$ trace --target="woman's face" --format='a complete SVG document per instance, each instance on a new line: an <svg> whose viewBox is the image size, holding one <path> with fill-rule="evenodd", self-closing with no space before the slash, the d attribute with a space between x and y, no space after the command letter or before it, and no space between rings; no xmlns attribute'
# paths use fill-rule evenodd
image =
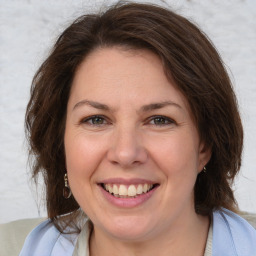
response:
<svg viewBox="0 0 256 256"><path fill-rule="evenodd" d="M152 53L146 50L134 51L117 48L103 48L95 51L86 58L77 71L74 79L68 104L65 135L66 166L70 185L73 194L78 203L94 224L94 231L124 240L139 240L148 239L175 229L195 216L194 205L194 186L197 176L209 159L210 153L200 141L199 136L191 115L186 99L166 78L160 59Z"/></svg>

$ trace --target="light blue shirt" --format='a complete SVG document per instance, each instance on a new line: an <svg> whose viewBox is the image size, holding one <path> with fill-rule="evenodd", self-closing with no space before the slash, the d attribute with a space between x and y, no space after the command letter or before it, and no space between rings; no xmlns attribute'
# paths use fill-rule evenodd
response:
<svg viewBox="0 0 256 256"><path fill-rule="evenodd" d="M236 214L226 209L221 209L223 210L213 211L213 229L212 252L212 256L256 256L256 230L245 220ZM80 255L79 250L79 237L82 233L88 239L89 235L88 221L84 226L80 235L76 234L69 235L61 234L48 219L36 227L27 237L22 250L19 256L65 256ZM89 256L88 243L83 250L83 256Z"/></svg>

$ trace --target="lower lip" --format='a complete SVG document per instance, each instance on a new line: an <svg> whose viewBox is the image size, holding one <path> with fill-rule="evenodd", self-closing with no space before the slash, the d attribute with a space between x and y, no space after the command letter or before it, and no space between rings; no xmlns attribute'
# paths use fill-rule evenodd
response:
<svg viewBox="0 0 256 256"><path fill-rule="evenodd" d="M153 194L157 188L159 186L157 186L148 192L146 193L144 193L133 198L122 198L116 197L109 193L100 186L102 185L98 185L101 190L105 198L111 203L116 206L124 208L130 208L138 206L144 203L149 199L150 199Z"/></svg>

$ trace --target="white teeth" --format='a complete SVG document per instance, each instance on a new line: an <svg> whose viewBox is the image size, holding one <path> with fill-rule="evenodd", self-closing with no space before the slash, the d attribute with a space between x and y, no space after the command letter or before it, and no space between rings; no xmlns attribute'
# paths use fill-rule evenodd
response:
<svg viewBox="0 0 256 256"><path fill-rule="evenodd" d="M123 198L130 197L134 197L143 193L147 193L153 186L152 184L143 184L133 185L133 184L128 186L123 184L119 185L115 184L104 184L104 186L105 190L112 194L112 192L115 196Z"/></svg>
<svg viewBox="0 0 256 256"><path fill-rule="evenodd" d="M109 185L107 190L111 193L113 193L113 189L112 186Z"/></svg>
<svg viewBox="0 0 256 256"><path fill-rule="evenodd" d="M128 196L135 196L137 192L136 189L137 188L133 185L130 185L128 188Z"/></svg>
<svg viewBox="0 0 256 256"><path fill-rule="evenodd" d="M142 194L143 192L143 188L141 184L139 184L137 188L137 194Z"/></svg>
<svg viewBox="0 0 256 256"><path fill-rule="evenodd" d="M143 192L146 193L148 190L148 184L144 184L143 188Z"/></svg>
<svg viewBox="0 0 256 256"><path fill-rule="evenodd" d="M125 196L129 195L129 191L128 193L127 189L125 185L120 185L119 190L119 195L121 196Z"/></svg>
<svg viewBox="0 0 256 256"><path fill-rule="evenodd" d="M119 194L119 190L117 185L113 185L113 193L118 195Z"/></svg>

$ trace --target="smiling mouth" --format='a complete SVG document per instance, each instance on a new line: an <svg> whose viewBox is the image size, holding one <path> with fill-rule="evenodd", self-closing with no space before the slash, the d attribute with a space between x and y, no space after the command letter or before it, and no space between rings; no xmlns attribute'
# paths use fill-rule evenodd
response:
<svg viewBox="0 0 256 256"><path fill-rule="evenodd" d="M135 198L143 194L145 194L157 187L160 184L146 184L148 183L142 184L133 184L129 185L119 184L110 184L100 183L101 187L110 194L114 196L114 197L123 198Z"/></svg>

